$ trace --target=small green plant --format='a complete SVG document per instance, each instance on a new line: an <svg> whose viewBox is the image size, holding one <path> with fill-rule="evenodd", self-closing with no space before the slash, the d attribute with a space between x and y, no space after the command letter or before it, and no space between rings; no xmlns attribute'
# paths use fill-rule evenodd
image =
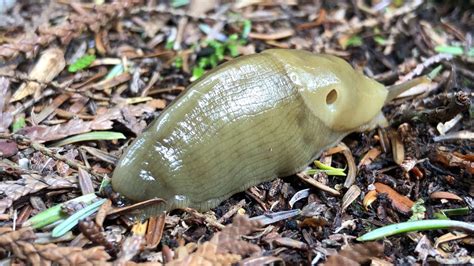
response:
<svg viewBox="0 0 474 266"><path fill-rule="evenodd" d="M12 125L12 132L15 133L21 129L26 126L26 122L25 117L21 116L17 118L16 118Z"/></svg>
<svg viewBox="0 0 474 266"><path fill-rule="evenodd" d="M343 49L346 49L348 47L358 47L362 45L363 43L363 41L361 37L357 35L354 35L352 36L343 42L342 43L341 45Z"/></svg>
<svg viewBox="0 0 474 266"><path fill-rule="evenodd" d="M229 55L232 57L236 57L240 55L238 47L245 44L246 42L245 38L241 38L236 34L232 34L223 42L215 40L211 40L205 41L199 46L204 47L208 47L212 49L213 53L207 56L199 58L197 65L193 67L191 80L193 81L198 79L204 74L206 69L214 68L223 60L225 55Z"/></svg>
<svg viewBox="0 0 474 266"><path fill-rule="evenodd" d="M454 55L461 55L465 54L464 52L464 48L460 46L441 45L439 45L435 47L435 51L439 53L444 53ZM474 48L470 48L467 52L466 55L470 57L474 57Z"/></svg>
<svg viewBox="0 0 474 266"><path fill-rule="evenodd" d="M410 221L414 221L421 220L425 218L425 215L426 209L424 205L424 200L422 199L418 199L412 207L411 209L413 213L409 220Z"/></svg>
<svg viewBox="0 0 474 266"><path fill-rule="evenodd" d="M441 229L461 229L471 233L474 232L474 224L460 221L450 220L420 220L416 221L411 221L393 224L378 228L367 233L356 239L359 241L370 241L398 234L416 231L434 230Z"/></svg>
<svg viewBox="0 0 474 266"><path fill-rule="evenodd" d="M346 176L345 172L345 169L332 167L324 164L317 160L313 162L317 168L318 169L311 169L306 171L307 174L315 174L321 172L323 172L327 174L327 175L340 176Z"/></svg>
<svg viewBox="0 0 474 266"><path fill-rule="evenodd" d="M79 58L73 63L68 67L68 71L72 73L85 69L88 67L95 61L96 57L94 54L88 54Z"/></svg>

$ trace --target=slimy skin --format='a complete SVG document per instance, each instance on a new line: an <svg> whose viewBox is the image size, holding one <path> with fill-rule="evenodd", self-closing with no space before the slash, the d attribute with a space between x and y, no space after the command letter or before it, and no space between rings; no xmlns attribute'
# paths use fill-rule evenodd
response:
<svg viewBox="0 0 474 266"><path fill-rule="evenodd" d="M382 107L388 96L388 90L381 84L356 71L345 61L334 56L315 54L305 51L277 49L238 58L218 66L194 83L154 120L147 130L130 145L121 158L113 174L112 183L113 189L133 201L161 198L167 201L166 206L162 206L156 210L170 210L178 208L189 207L204 211L214 207L234 194L266 181L294 174L302 170L326 149L335 145L349 133L375 127L380 116Z"/></svg>

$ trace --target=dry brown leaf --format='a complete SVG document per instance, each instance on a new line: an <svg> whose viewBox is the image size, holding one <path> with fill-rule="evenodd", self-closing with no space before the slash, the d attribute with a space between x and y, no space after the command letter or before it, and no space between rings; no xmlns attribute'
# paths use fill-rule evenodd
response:
<svg viewBox="0 0 474 266"><path fill-rule="evenodd" d="M461 239L466 237L470 235L467 234L459 232L450 233L452 232L445 234L437 238L434 244L434 247L437 248L441 244L450 241Z"/></svg>
<svg viewBox="0 0 474 266"><path fill-rule="evenodd" d="M329 256L328 260L322 265L327 266L346 266L360 265L366 263L370 261L371 257L381 257L383 254L383 246L376 242L367 242L369 243L359 244L353 245L341 250L335 255Z"/></svg>
<svg viewBox="0 0 474 266"><path fill-rule="evenodd" d="M472 158L473 156L472 154L468 154L466 155L455 152L448 152L437 149L436 152L431 155L430 158L435 161L441 163L446 166L451 167L461 167L467 170L468 173L473 174L474 174L474 162Z"/></svg>
<svg viewBox="0 0 474 266"><path fill-rule="evenodd" d="M241 236L248 234L256 230L259 226L259 222L249 220L247 216L237 215L234 219L232 224L226 226L222 231L215 234L210 240L199 246L195 252L190 254L185 254L185 250L181 249L180 256L166 265L230 265L237 262L242 259L242 256L247 256L253 254L257 254L261 252L261 250L259 246L240 239Z"/></svg>
<svg viewBox="0 0 474 266"><path fill-rule="evenodd" d="M0 200L0 214L5 212L5 210L11 206L13 202L24 196L37 192L45 188L53 189L66 188L76 187L75 181L59 177L48 176L44 177L34 174L30 175L22 175L22 179L11 181L6 181L0 182L0 195L4 196Z"/></svg>
<svg viewBox="0 0 474 266"><path fill-rule="evenodd" d="M95 189L94 190L94 185L92 181L91 176L87 171L82 168L79 168L78 171L78 176L79 186L83 195L94 193Z"/></svg>
<svg viewBox="0 0 474 266"><path fill-rule="evenodd" d="M38 61L31 71L28 76L29 81L22 84L14 94L10 102L18 101L34 93L39 93L42 85L41 83L48 83L52 81L64 68L66 64L64 57L63 49L58 48L50 48L42 53Z"/></svg>
<svg viewBox="0 0 474 266"><path fill-rule="evenodd" d="M445 199L452 200L463 201L463 199L457 195L453 193L449 192L440 191L437 191L432 193L430 195L431 200L432 199Z"/></svg>
<svg viewBox="0 0 474 266"><path fill-rule="evenodd" d="M32 118L34 122L34 124L38 124L40 123L55 111L59 107L72 96L71 95L70 93L63 93L59 95L49 104L38 114L36 114L32 113Z"/></svg>
<svg viewBox="0 0 474 266"><path fill-rule="evenodd" d="M406 214L410 213L411 209L412 205L413 207L414 202L409 199L408 197L401 195L396 191L390 187L382 183L376 183L374 184L378 193L386 193L391 201L393 207L399 211Z"/></svg>
<svg viewBox="0 0 474 266"><path fill-rule="evenodd" d="M139 116L145 113L149 113L154 111L153 109L145 104L140 105L118 106L107 110L103 110L91 121L85 121L78 119L71 120L66 123L53 126L44 126L44 125L25 127L17 133L27 136L30 139L41 143L49 141L62 139L69 136L89 132L93 130L104 130L111 129L113 124L113 120L122 119L125 112L132 116Z"/></svg>
<svg viewBox="0 0 474 266"><path fill-rule="evenodd" d="M18 133L27 137L31 140L41 143L49 141L62 139L69 136L89 132L92 130L104 130L111 129L113 122L110 120L100 120L86 121L75 119L65 123L52 126L45 126L43 125L26 127L19 131ZM101 119L102 117L98 118Z"/></svg>
<svg viewBox="0 0 474 266"><path fill-rule="evenodd" d="M149 218L148 226L147 231L145 236L146 244L146 248L149 249L153 249L157 247L161 240L163 233L165 222L166 215L164 214L159 215L161 216L154 216Z"/></svg>

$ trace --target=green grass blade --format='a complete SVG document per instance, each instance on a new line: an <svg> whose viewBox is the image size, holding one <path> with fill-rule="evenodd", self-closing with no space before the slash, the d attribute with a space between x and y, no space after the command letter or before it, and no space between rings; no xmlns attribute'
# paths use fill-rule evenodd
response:
<svg viewBox="0 0 474 266"><path fill-rule="evenodd" d="M410 232L415 231L434 230L441 229L460 229L465 230L471 233L474 233L474 224L460 221L448 220L421 220L417 221L413 221L394 224L382 227L374 230L363 235L356 240L361 241L369 241L378 239L398 234Z"/></svg>
<svg viewBox="0 0 474 266"><path fill-rule="evenodd" d="M52 237L56 238L61 236L65 234L77 225L79 221L91 215L99 209L102 204L106 201L106 199L102 199L98 201L97 201L73 214L64 221L54 228L52 232Z"/></svg>
<svg viewBox="0 0 474 266"><path fill-rule="evenodd" d="M75 202L83 202L88 204L98 197L93 193L90 194L87 194L70 200L64 203L58 204L39 213L32 217L23 224L23 226L30 226L34 228L41 228L48 225L53 223L61 219L64 219L68 216L62 212L62 206L68 203Z"/></svg>
<svg viewBox="0 0 474 266"><path fill-rule="evenodd" d="M105 131L93 131L95 132L90 132L73 136L59 141L54 143L52 146L57 147L78 142L88 141L99 140L107 140L124 139L126 138L123 134L119 132Z"/></svg>

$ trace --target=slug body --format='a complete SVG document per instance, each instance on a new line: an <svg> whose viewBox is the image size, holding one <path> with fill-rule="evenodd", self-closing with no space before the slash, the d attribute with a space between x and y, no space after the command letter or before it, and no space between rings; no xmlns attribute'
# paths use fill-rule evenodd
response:
<svg viewBox="0 0 474 266"><path fill-rule="evenodd" d="M279 177L291 175L302 170L324 150L336 144L349 133L375 127L388 93L383 85L357 72L345 61L334 56L313 54L305 51L282 50L268 50L259 54L244 56L221 65L191 85L178 99L168 106L143 134L128 147L115 169L112 180L113 189L131 200L140 201L157 197L167 200L165 210L186 207L191 207L202 211L215 207L223 200L254 185Z"/></svg>

